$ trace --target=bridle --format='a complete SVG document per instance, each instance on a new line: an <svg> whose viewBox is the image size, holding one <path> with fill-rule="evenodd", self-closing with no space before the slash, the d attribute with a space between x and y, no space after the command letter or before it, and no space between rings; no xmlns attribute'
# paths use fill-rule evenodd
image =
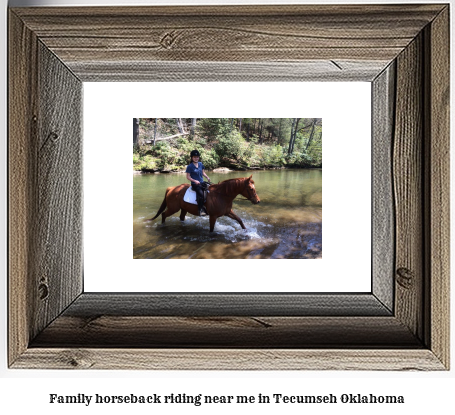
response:
<svg viewBox="0 0 455 415"><path fill-rule="evenodd" d="M251 193L247 183L246 182L245 187L246 189L248 194L250 197L249 198L239 199L237 200L244 200L251 201L251 199L252 199L254 195L250 196L250 195Z"/></svg>

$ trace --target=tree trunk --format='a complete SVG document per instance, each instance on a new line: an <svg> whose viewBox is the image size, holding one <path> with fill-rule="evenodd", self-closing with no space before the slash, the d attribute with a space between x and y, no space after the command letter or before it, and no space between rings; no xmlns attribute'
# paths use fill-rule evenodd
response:
<svg viewBox="0 0 455 415"><path fill-rule="evenodd" d="M242 118L239 118L239 132L243 131L242 130Z"/></svg>
<svg viewBox="0 0 455 415"><path fill-rule="evenodd" d="M157 131L157 123L158 119L156 117L155 119L154 134L153 142L153 146L155 146Z"/></svg>
<svg viewBox="0 0 455 415"><path fill-rule="evenodd" d="M177 126L180 134L184 134L185 132L183 127L183 123L181 118L176 118Z"/></svg>
<svg viewBox="0 0 455 415"><path fill-rule="evenodd" d="M261 118L260 124L259 137L259 141L262 146L263 143L263 139L262 135L263 127L263 121Z"/></svg>
<svg viewBox="0 0 455 415"><path fill-rule="evenodd" d="M281 144L281 131L282 123L283 119L281 117L280 120L278 135L278 144Z"/></svg>
<svg viewBox="0 0 455 415"><path fill-rule="evenodd" d="M290 139L288 149L288 155L290 155L292 154L293 142L294 133L294 129L296 122L296 118L294 118L292 122L291 131Z"/></svg>
<svg viewBox="0 0 455 415"><path fill-rule="evenodd" d="M139 128L139 118L133 118L133 146L135 146L135 148L138 144Z"/></svg>
<svg viewBox="0 0 455 415"><path fill-rule="evenodd" d="M306 146L305 151L307 150L313 139L314 134L315 126L317 119L313 119L311 132L310 135L309 139Z"/></svg>
<svg viewBox="0 0 455 415"><path fill-rule="evenodd" d="M296 123L294 131L294 136L292 144L291 153L292 154L294 150L295 141L297 132L298 130L298 126L301 119L299 117L296 121Z"/></svg>
<svg viewBox="0 0 455 415"><path fill-rule="evenodd" d="M197 120L197 118L192 118L191 128L190 133L190 138L193 138L195 133L196 124Z"/></svg>

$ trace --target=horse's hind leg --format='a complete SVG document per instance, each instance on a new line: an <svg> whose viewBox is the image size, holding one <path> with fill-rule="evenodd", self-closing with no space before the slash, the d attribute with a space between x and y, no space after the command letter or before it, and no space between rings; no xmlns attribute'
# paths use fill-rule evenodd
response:
<svg viewBox="0 0 455 415"><path fill-rule="evenodd" d="M162 224L164 224L166 218L171 216L177 212L179 210L172 210L168 208L162 214Z"/></svg>
<svg viewBox="0 0 455 415"><path fill-rule="evenodd" d="M185 219L185 218L187 211L182 208L181 210L180 217L180 221L184 221Z"/></svg>
<svg viewBox="0 0 455 415"><path fill-rule="evenodd" d="M239 216L238 216L231 210L226 216L235 220L241 225L242 229L246 229L245 224L244 226L243 222Z"/></svg>
<svg viewBox="0 0 455 415"><path fill-rule="evenodd" d="M212 216L209 217L210 227L210 232L213 232L216 220L218 219L216 218L218 217L210 215Z"/></svg>

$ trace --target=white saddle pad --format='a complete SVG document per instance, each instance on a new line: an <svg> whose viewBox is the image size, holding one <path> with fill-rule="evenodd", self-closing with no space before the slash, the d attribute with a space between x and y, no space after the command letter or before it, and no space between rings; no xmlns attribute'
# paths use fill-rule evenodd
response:
<svg viewBox="0 0 455 415"><path fill-rule="evenodd" d="M191 185L187 190L184 196L184 201L191 204L197 204L196 199L196 192L192 190Z"/></svg>
<svg viewBox="0 0 455 415"><path fill-rule="evenodd" d="M197 205L196 196L196 192L192 190L191 185L187 190L184 196L184 198L183 200L188 203Z"/></svg>

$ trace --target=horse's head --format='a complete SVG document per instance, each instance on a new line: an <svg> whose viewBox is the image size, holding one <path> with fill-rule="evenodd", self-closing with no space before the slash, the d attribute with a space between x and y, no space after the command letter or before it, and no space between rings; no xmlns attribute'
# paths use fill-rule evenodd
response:
<svg viewBox="0 0 455 415"><path fill-rule="evenodd" d="M250 177L245 180L245 187L243 191L241 192L242 196L249 200L254 204L256 204L260 203L260 199L257 194L256 191L255 187L254 182L252 179L252 174Z"/></svg>

